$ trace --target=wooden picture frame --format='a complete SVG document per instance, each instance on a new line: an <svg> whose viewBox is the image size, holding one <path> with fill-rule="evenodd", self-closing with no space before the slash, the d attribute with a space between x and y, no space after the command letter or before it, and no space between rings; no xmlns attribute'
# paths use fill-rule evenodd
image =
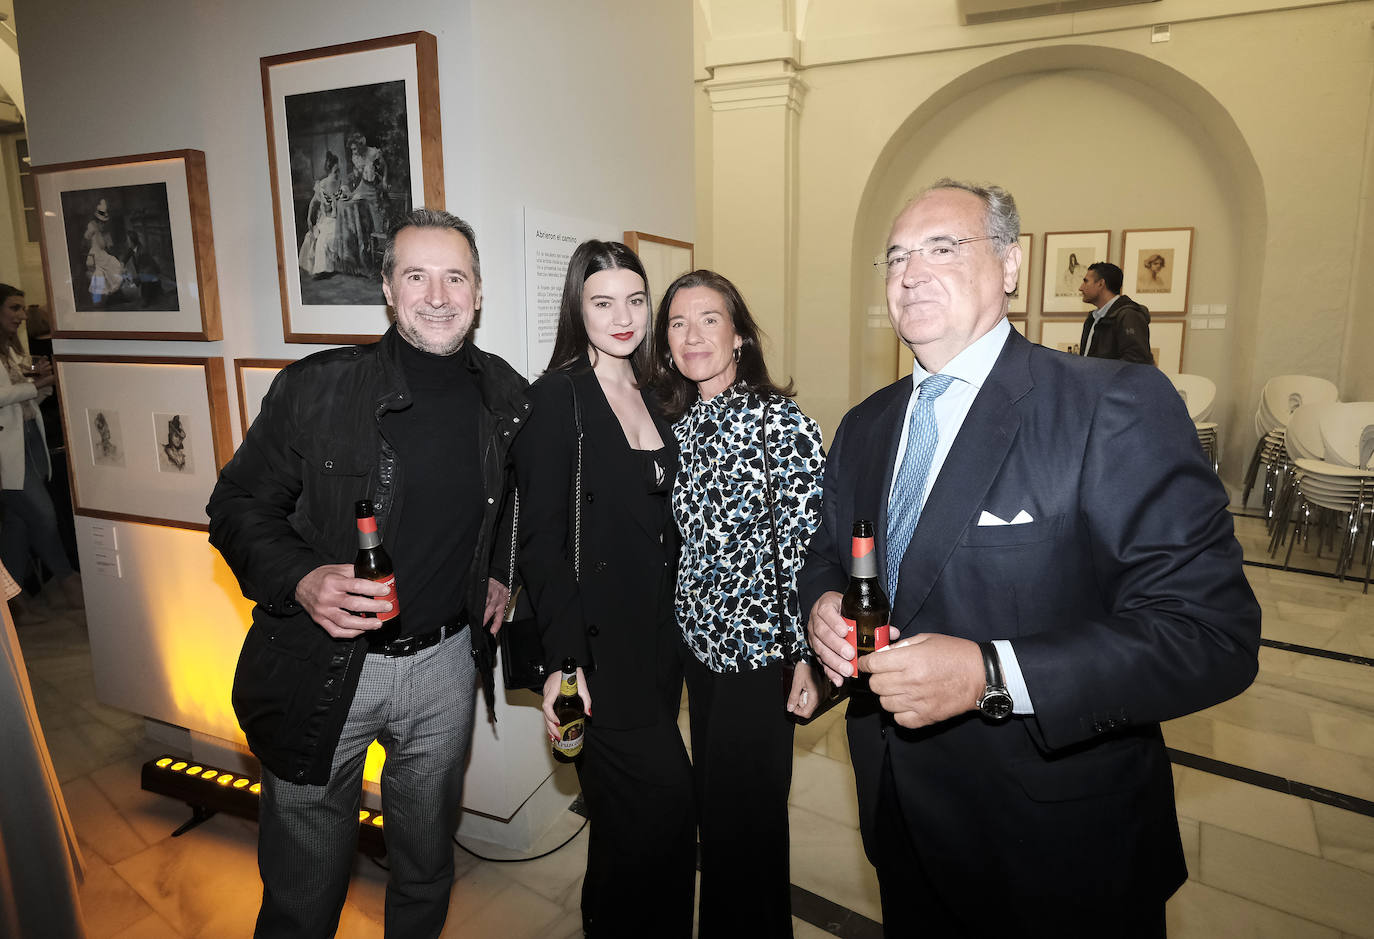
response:
<svg viewBox="0 0 1374 939"><path fill-rule="evenodd" d="M652 307L655 311L666 289L678 276L695 270L693 243L677 240L636 231L624 231L624 243L639 256L647 276Z"/></svg>
<svg viewBox="0 0 1374 939"><path fill-rule="evenodd" d="M1008 311L1011 314L1020 314L1024 317L1028 312L1029 288L1030 275L1033 253L1033 234L1027 233L1021 233L1018 239L1022 252L1021 266L1019 271L1017 289L1010 295Z"/></svg>
<svg viewBox="0 0 1374 939"><path fill-rule="evenodd" d="M1151 352L1156 366L1170 376L1180 374L1186 334L1186 323L1183 319L1150 321L1149 328ZM1042 319L1040 341L1041 345L1078 356L1082 333L1082 320Z"/></svg>
<svg viewBox="0 0 1374 939"><path fill-rule="evenodd" d="M1136 229L1123 231L1120 266L1123 272L1123 293L1147 307L1153 316L1167 314L1182 315L1187 313L1188 305L1193 227L1169 229Z"/></svg>
<svg viewBox="0 0 1374 939"><path fill-rule="evenodd" d="M1110 231L1103 230L1076 232L1050 232L1045 235L1041 313L1046 315L1087 313L1088 309L1078 290L1090 264L1108 260Z"/></svg>
<svg viewBox="0 0 1374 939"><path fill-rule="evenodd" d="M52 313L54 338L212 341L223 338L205 157L199 150L175 150L36 166L31 169L40 226L42 266Z"/></svg>
<svg viewBox="0 0 1374 939"><path fill-rule="evenodd" d="M1038 344L1074 355L1078 355L1081 341L1083 320L1055 319L1042 319Z"/></svg>
<svg viewBox="0 0 1374 939"><path fill-rule="evenodd" d="M1028 330L1029 326L1028 317L1021 317L1012 316L1007 318L1011 326L1025 338L1029 338Z"/></svg>
<svg viewBox="0 0 1374 939"><path fill-rule="evenodd" d="M238 400L241 431L244 436L257 416L262 398L266 393L278 372L295 361L290 359L236 358L234 362L235 383Z"/></svg>
<svg viewBox="0 0 1374 939"><path fill-rule="evenodd" d="M205 507L221 468L233 454L223 359L218 357L156 357L58 354L54 356L75 514L197 530L209 530Z"/></svg>
<svg viewBox="0 0 1374 939"><path fill-rule="evenodd" d="M284 336L286 342L361 343L376 341L390 325L380 274L385 235L392 222L418 207L445 208L436 38L426 31L409 33L265 57L260 60Z"/></svg>

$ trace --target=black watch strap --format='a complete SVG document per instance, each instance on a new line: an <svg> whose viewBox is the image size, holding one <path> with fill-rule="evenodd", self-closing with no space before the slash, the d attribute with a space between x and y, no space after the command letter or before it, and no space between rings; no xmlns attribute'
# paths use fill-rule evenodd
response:
<svg viewBox="0 0 1374 939"><path fill-rule="evenodd" d="M987 717L995 721L1006 720L1012 713L1014 705L1005 683L997 647L990 641L978 642L982 654L985 670L985 689L977 704L978 709Z"/></svg>
<svg viewBox="0 0 1374 939"><path fill-rule="evenodd" d="M985 676L987 688L998 688L1005 689L1005 681L1003 677L1000 662L1000 657L995 646L991 641L982 641L978 643L981 651L985 668Z"/></svg>

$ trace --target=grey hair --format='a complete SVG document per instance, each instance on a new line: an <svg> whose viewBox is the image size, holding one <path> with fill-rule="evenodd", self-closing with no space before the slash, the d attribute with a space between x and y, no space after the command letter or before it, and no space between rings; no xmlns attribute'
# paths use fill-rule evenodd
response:
<svg viewBox="0 0 1374 939"><path fill-rule="evenodd" d="M406 228L449 229L458 232L466 239L471 251L473 270L472 275L477 286L481 285L480 259L472 226L463 220L445 211L420 207L410 212L396 220L387 232L382 261L382 277L389 282L395 269L395 244L398 234Z"/></svg>
<svg viewBox="0 0 1374 939"><path fill-rule="evenodd" d="M945 177L932 184L925 192L950 189L965 191L978 197L985 204L985 233L998 247L998 253L1003 255L1008 246L1017 243L1020 232L1020 217L1013 195L1003 188L995 185L981 185Z"/></svg>

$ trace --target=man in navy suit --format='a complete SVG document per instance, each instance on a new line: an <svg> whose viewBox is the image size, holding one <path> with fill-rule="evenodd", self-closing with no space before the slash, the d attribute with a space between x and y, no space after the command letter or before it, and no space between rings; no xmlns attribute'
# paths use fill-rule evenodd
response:
<svg viewBox="0 0 1374 939"><path fill-rule="evenodd" d="M1176 820L1170 768L1159 723L1231 698L1256 675L1260 612L1242 571L1225 492L1202 453L1184 406L1168 380L1153 367L1071 356L1030 344L1008 326L1006 311L1022 259L1016 203L1004 189L941 180L907 206L894 224L883 259L891 323L916 358L913 375L874 394L844 417L826 465L823 515L798 586L812 645L834 682L854 668L838 603L848 580L851 526L857 518L874 521L880 577L892 601L892 646L858 661L873 690L850 701L848 731L866 853L877 869L887 936L1165 935L1164 903L1187 877Z"/></svg>

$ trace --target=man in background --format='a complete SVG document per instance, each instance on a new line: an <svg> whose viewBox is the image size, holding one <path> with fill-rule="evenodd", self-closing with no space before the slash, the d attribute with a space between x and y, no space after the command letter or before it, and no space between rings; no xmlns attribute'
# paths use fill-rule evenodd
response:
<svg viewBox="0 0 1374 939"><path fill-rule="evenodd" d="M1084 302L1096 307L1085 319L1080 346L1081 356L1114 359L1143 364L1155 364L1149 341L1149 310L1122 293L1123 273L1119 267L1108 262L1097 262L1089 266L1079 290Z"/></svg>

